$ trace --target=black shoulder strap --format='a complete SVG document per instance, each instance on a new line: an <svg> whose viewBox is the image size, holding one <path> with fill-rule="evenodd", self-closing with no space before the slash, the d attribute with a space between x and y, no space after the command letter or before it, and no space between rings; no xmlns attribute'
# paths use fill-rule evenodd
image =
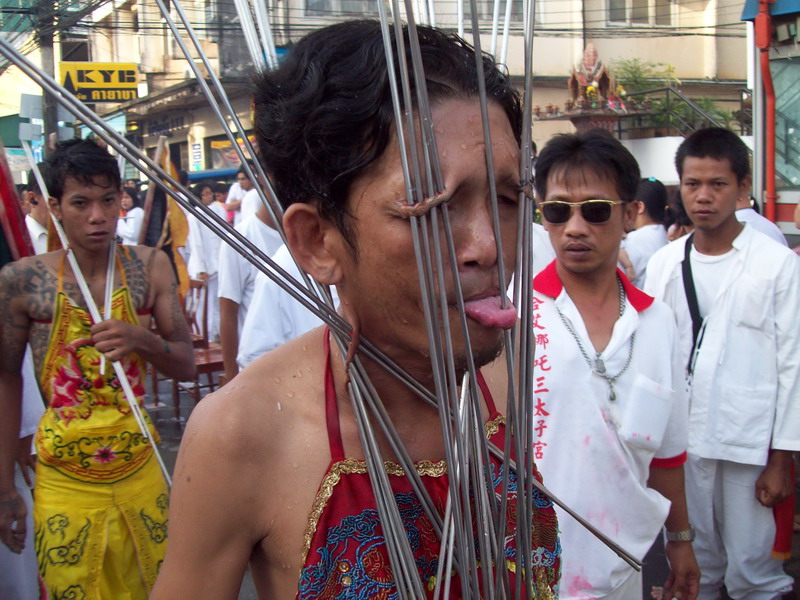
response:
<svg viewBox="0 0 800 600"><path fill-rule="evenodd" d="M693 243L693 232L686 241L685 247L684 258L682 262L682 270L684 289L692 321L692 331L693 335L692 352L690 353L689 364L697 344L698 337L702 324L702 319L700 315L695 286L693 279L690 261L690 253Z"/></svg>

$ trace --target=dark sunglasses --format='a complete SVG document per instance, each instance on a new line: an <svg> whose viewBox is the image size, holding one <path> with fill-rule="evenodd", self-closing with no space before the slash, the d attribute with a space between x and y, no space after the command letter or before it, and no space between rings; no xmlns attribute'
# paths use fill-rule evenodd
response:
<svg viewBox="0 0 800 600"><path fill-rule="evenodd" d="M606 223L611 217L613 205L623 204L623 201L616 201L604 199L591 199L581 202L568 202L557 200L541 202L540 208L544 217L549 223L556 224L561 224L565 223L570 219L573 207L579 207L580 209L582 218L588 223L593 224L599 224Z"/></svg>

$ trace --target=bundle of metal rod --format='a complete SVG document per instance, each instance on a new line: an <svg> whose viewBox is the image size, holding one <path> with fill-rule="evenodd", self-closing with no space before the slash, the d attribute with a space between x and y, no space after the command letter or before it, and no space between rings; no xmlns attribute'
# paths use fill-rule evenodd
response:
<svg viewBox="0 0 800 600"><path fill-rule="evenodd" d="M282 227L282 208L260 162L248 160L248 157L256 157L256 153L236 112L233 108L216 73L180 2L171 3L177 13L184 31L194 47L195 53L199 56L212 86L206 82L204 73L192 58L193 55L183 40L180 29L172 17L169 6L164 0L155 0L163 17L182 53L188 59L188 63L202 92L209 103L250 180L259 184L254 187L261 201L266 207L284 243L286 242ZM247 6L242 6L241 16L245 24L246 37L250 38L257 37L247 17ZM234 124L235 131L228 125L228 120ZM261 58L256 65L265 63ZM241 140L244 149L239 146ZM268 22L263 25L268 28Z"/></svg>
<svg viewBox="0 0 800 600"><path fill-rule="evenodd" d="M392 458L406 474L442 544L434 597L449 597L452 573L459 577L463 598L530 598L532 593L531 532L533 490L542 491L635 567L638 562L561 503L533 477L533 372L532 297L529 283L532 279L531 230L533 203L523 191L520 195L515 297L522 315L518 326L505 336L508 381L506 435L502 450L487 442L482 421L476 371L472 358L445 188L442 178L415 29L415 13L421 13L421 21L436 24L433 4L392 1L390 14L407 17L411 56L405 57L404 32L398 18L391 22L384 2L377 2L389 72L400 76L390 78L406 192L415 251L435 385L428 391L366 339L359 340L358 353L348 362L350 395L400 598L421 598L425 595L379 449L378 435L385 437L393 454ZM160 167L7 44L0 40L0 52L76 115L106 143L158 185L190 213L329 326L342 356L349 355L353 327L333 310L328 292L304 275L299 282L204 205ZM439 411L450 486L444 515L437 511L364 368L363 359L375 361ZM260 163L245 160L256 154L178 0L170 3L181 24L176 24L163 0L157 1L165 22L194 70L198 82L250 178L262 184L255 187L280 231L282 209ZM481 90L480 96L495 239L498 245L500 285L505 290L508 280L502 256L486 99L483 89L477 2L470 0L471 27ZM531 75L533 32L533 2L526 2L524 118L520 171L524 182L530 182ZM268 20L245 0L236 2L255 65L271 64ZM516 577L510 579L503 550L512 473L517 479ZM459 314L456 333L450 330L444 273L451 272ZM454 362L453 336L465 339L467 366L463 381ZM498 502L490 467L490 455L501 459L502 492ZM496 52L496 17L491 51ZM205 73L190 57L199 55ZM194 46L193 52L183 43L184 34ZM414 81L418 96L412 98L410 82ZM392 49L391 27L399 44ZM249 21L254 10L259 30ZM396 51L399 64L392 63Z"/></svg>

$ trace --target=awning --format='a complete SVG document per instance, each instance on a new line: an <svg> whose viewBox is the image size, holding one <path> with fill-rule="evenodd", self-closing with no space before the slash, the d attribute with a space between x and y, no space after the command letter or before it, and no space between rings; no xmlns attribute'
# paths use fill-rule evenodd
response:
<svg viewBox="0 0 800 600"><path fill-rule="evenodd" d="M800 14L800 0L776 0L770 7L770 14L773 16L792 14ZM746 21L753 21L759 12L759 0L746 0L742 15L741 20Z"/></svg>

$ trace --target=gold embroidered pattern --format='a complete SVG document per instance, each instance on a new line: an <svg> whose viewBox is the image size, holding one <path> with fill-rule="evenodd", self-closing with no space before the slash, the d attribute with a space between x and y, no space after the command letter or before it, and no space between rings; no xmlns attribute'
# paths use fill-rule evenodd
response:
<svg viewBox="0 0 800 600"><path fill-rule="evenodd" d="M344 474L367 474L366 461L354 459L346 459L333 464L323 480L313 503L304 535L304 541L301 556L301 569L305 566L306 560L320 517L332 494L334 488ZM415 463L415 469L420 476L439 477L447 474L447 465L445 460L437 461L422 460ZM501 415L485 424L485 433L488 438L497 433L501 424L505 424L505 417ZM384 461L384 468L389 475L404 476L404 471L401 465L392 461Z"/></svg>
<svg viewBox="0 0 800 600"><path fill-rule="evenodd" d="M547 569L543 567L533 567L536 589L535 591L537 600L554 600L554 596L551 587L554 582L550 580L547 574Z"/></svg>
<svg viewBox="0 0 800 600"><path fill-rule="evenodd" d="M488 439L497 433L501 424L505 425L505 418L503 415L499 415L499 416L489 422L485 423L485 434Z"/></svg>
<svg viewBox="0 0 800 600"><path fill-rule="evenodd" d="M326 475L322 482L318 493L312 506L304 536L301 565L305 565L306 558L320 517L332 494L334 488L344 474L367 474L367 467L365 461L354 459L345 459L334 464ZM445 461L431 461L425 460L415 463L415 467L419 475L424 476L439 477L447 473L447 466ZM384 468L389 475L404 476L404 469L398 464L391 461L384 461Z"/></svg>

